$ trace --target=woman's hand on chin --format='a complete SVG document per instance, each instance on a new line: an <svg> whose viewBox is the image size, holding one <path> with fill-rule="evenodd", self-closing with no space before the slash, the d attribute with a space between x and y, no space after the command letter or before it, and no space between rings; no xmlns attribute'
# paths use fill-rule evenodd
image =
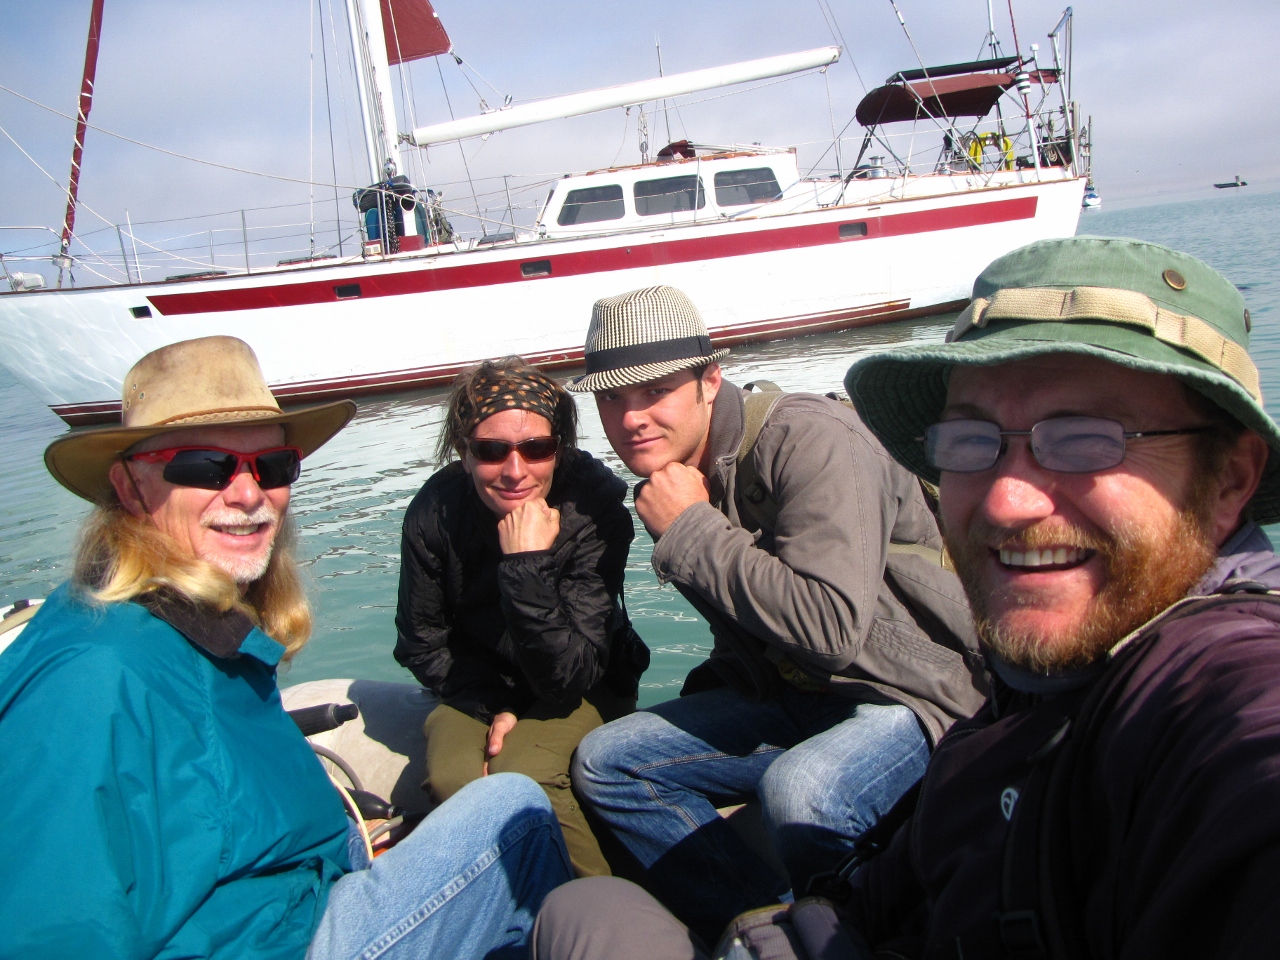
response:
<svg viewBox="0 0 1280 960"><path fill-rule="evenodd" d="M548 506L544 499L538 498L523 503L499 521L498 532L501 551L506 554L534 551L549 550L553 545L560 529L560 511Z"/></svg>

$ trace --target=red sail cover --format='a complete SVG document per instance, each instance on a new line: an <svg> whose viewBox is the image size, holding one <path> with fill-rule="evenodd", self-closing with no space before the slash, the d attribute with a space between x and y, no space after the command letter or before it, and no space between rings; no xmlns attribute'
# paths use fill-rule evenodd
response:
<svg viewBox="0 0 1280 960"><path fill-rule="evenodd" d="M385 38L389 64L396 64L446 53L451 50L452 44L438 16L428 0L380 0Z"/></svg>

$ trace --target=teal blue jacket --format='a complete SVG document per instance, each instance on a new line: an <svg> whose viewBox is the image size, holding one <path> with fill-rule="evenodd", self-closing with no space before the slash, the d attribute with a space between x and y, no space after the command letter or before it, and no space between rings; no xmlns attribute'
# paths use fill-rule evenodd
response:
<svg viewBox="0 0 1280 960"><path fill-rule="evenodd" d="M274 674L284 648L236 613L211 618L176 600L147 609L137 603L91 606L67 584L54 592L18 639L0 657L0 758L7 780L0 803L0 861L6 868L0 887L0 958L302 958L317 926L332 882L350 869L342 804L301 734L282 708Z"/></svg>

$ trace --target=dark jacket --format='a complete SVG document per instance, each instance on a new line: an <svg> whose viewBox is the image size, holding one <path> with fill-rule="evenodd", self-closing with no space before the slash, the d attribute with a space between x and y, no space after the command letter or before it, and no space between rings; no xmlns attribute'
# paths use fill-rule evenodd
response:
<svg viewBox="0 0 1280 960"><path fill-rule="evenodd" d="M452 463L429 478L407 509L403 528L395 658L446 703L486 723L503 710L520 715L537 700L570 707L602 682L619 696L635 696L638 678L648 664L648 652L631 627L621 602L625 564L634 534L631 515L623 503L627 485L586 452L559 469L547 502L560 511L560 530L552 549L503 556L499 546L496 516L486 508L460 463Z"/></svg>
<svg viewBox="0 0 1280 960"><path fill-rule="evenodd" d="M1001 888L1026 869L1034 854L1004 858L1012 822L1037 807L1040 890L1035 896L1043 940L1060 944L1058 955L1099 958L1280 957L1280 636L1280 604L1239 595L1178 615L1178 605L1116 647L1098 676L1076 690L1048 696L1020 693L998 684L999 695L973 720L956 724L935 751L924 779L918 809L885 852L854 875L853 921L873 945L914 958L1008 957L995 914L1006 909ZM1280 563L1253 525L1191 594L1211 593L1229 579L1245 576L1280 590ZM1049 768L1042 803L1027 803L1030 758L1050 740L1062 714L1078 714Z"/></svg>
<svg viewBox="0 0 1280 960"><path fill-rule="evenodd" d="M685 693L724 683L751 699L774 696L784 683L775 660L782 655L837 693L906 705L916 713L933 743L955 719L971 716L985 701L986 689L967 602L956 575L918 555L889 555L890 542L942 549L938 527L915 477L896 463L848 405L811 394L787 394L774 405L753 449L756 475L777 507L776 529L759 531L741 512L736 487L737 454L745 432L744 392L725 381L714 402L709 433L711 503L698 503L683 512L654 546L653 563L660 579L672 582L709 622L715 641L710 661L690 674ZM890 561L921 604L910 610L884 576ZM958 643L949 631L933 629L939 622L951 624L965 639Z"/></svg>

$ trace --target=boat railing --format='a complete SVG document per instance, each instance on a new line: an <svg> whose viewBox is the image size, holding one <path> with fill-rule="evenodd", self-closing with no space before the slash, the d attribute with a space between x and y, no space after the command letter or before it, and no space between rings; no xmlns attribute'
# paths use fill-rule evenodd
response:
<svg viewBox="0 0 1280 960"><path fill-rule="evenodd" d="M854 186L864 181L884 181L884 198L905 197L909 178L932 176L964 177L971 188L1007 181L1010 171L1020 180L1038 177L1045 168L1068 166L1078 175L1088 175L1088 131L1072 130L1065 107L1056 109L1046 93L1033 106L1031 123L1005 102L984 119L964 122L926 118L901 130L883 126L826 141L775 148L733 146L763 153L795 149L817 157L801 169L799 179L783 188L779 203L731 211L728 217L765 216L867 200L882 193ZM338 188L333 198L164 219L108 223L76 233L70 251L68 286L138 283L325 265L362 256L362 222L349 194ZM535 237L549 187L561 179L556 174L493 177L461 184L438 184L432 201L455 229L451 242L428 248L428 253L495 247ZM45 237L33 236L32 228L0 226L0 258L9 292L51 287L58 272L58 234L44 227Z"/></svg>
<svg viewBox="0 0 1280 960"><path fill-rule="evenodd" d="M362 224L349 193L323 203L307 201L156 220L128 220L76 231L70 250L69 270L63 286L75 287L141 283L322 265L362 256ZM501 244L532 229L550 179L546 174L498 179L497 189L479 190L466 206L441 201L439 208L458 229L455 240L443 248L457 250ZM25 291L55 285L60 235L49 227L0 226L0 293ZM11 277L20 273L27 279L16 281ZM32 236L37 229L48 236Z"/></svg>

